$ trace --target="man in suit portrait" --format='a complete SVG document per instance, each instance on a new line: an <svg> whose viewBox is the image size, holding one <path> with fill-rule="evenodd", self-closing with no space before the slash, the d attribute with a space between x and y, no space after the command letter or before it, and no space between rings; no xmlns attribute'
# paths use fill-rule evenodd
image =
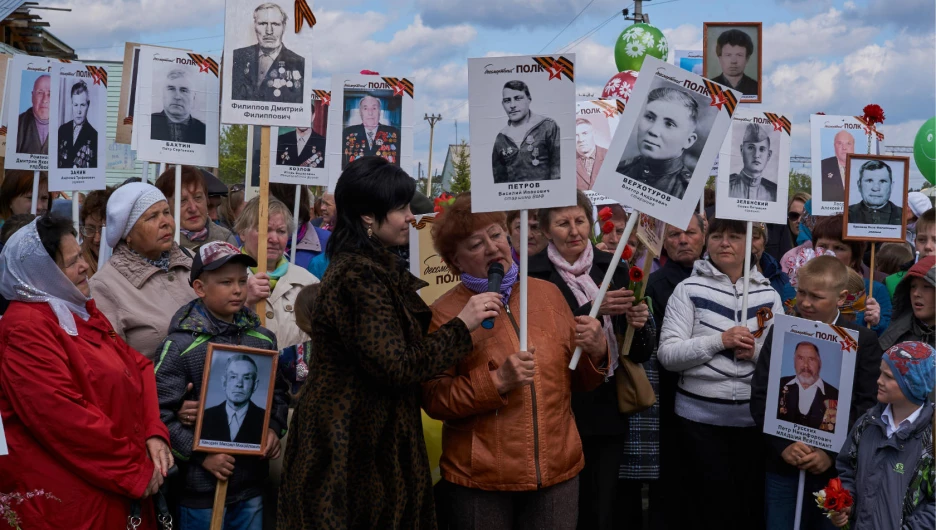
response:
<svg viewBox="0 0 936 530"><path fill-rule="evenodd" d="M163 88L163 110L151 115L151 139L156 140L205 145L206 141L206 125L191 115L196 96L192 88L191 75L187 69L181 68L172 68L167 74L165 84Z"/></svg>
<svg viewBox="0 0 936 530"><path fill-rule="evenodd" d="M16 153L48 155L49 117L51 82L49 75L41 75L35 80L31 94L31 107L18 116L18 133L16 147Z"/></svg>
<svg viewBox="0 0 936 530"><path fill-rule="evenodd" d="M768 163L772 157L772 152L768 130L766 126L750 123L745 126L744 133L740 147L743 163L743 169L738 173L729 176L729 197L734 198L773 202L777 201L777 184L765 178L764 173Z"/></svg>
<svg viewBox="0 0 936 530"><path fill-rule="evenodd" d="M380 123L382 104L381 100L368 94L360 100L358 109L362 123L357 125L346 127L343 131L343 146L342 169L355 160L364 156L380 156L396 166L400 166L400 131L394 127Z"/></svg>
<svg viewBox="0 0 936 530"><path fill-rule="evenodd" d="M258 369L256 363L250 356L242 354L234 354L225 362L225 370L222 376L222 385L227 400L217 405L204 410L201 434L201 438L205 440L260 445L264 434L263 424L266 410L254 404L251 399L259 384Z"/></svg>
<svg viewBox="0 0 936 530"><path fill-rule="evenodd" d="M901 206L897 206L890 200L893 181L891 167L882 161L878 160L868 160L859 168L857 185L861 196L861 201L850 205L848 209L848 224L892 225L901 226L903 211Z"/></svg>
<svg viewBox="0 0 936 530"><path fill-rule="evenodd" d="M717 83L739 91L744 95L758 95L759 91L758 82L744 73L745 69L754 50L753 40L746 32L736 29L731 29L719 34L716 43L716 53L722 73L711 80Z"/></svg>
<svg viewBox="0 0 936 530"><path fill-rule="evenodd" d="M835 430L838 390L820 378L822 362L817 346L810 342L804 341L797 344L794 351L794 369L797 375L780 378L780 394L778 402L778 419L811 428L831 432Z"/></svg>
<svg viewBox="0 0 936 530"><path fill-rule="evenodd" d="M606 155L607 149L596 145L594 135L594 126L590 121L584 118L576 118L576 163L577 189L592 190L598 173Z"/></svg>
<svg viewBox="0 0 936 530"><path fill-rule="evenodd" d="M313 127L299 127L292 131L280 134L277 139L277 153L276 164L283 166L293 166L319 168L324 167L325 147L326 139L314 131ZM312 123L314 123L315 111L316 106L312 105Z"/></svg>
<svg viewBox="0 0 936 530"><path fill-rule="evenodd" d="M98 168L98 133L87 120L90 103L89 89L84 81L78 81L71 87L70 94L73 119L58 128L58 168Z"/></svg>
<svg viewBox="0 0 936 530"><path fill-rule="evenodd" d="M841 129L833 138L835 156L821 160L821 173L822 201L844 201L844 187L845 167L848 154L854 154L855 140L853 134Z"/></svg>
<svg viewBox="0 0 936 530"><path fill-rule="evenodd" d="M288 17L285 11L276 3L268 2L257 6L253 13L253 26L257 44L234 50L232 72L232 99L237 100L294 103L303 103L303 92L304 58L285 47L282 41Z"/></svg>

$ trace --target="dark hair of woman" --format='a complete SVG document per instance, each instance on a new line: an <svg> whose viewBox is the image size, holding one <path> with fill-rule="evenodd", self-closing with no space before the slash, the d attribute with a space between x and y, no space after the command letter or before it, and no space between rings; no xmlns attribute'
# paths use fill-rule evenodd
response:
<svg viewBox="0 0 936 530"><path fill-rule="evenodd" d="M61 263L60 248L62 238L68 235L77 236L72 220L67 218L53 215L45 215L36 220L36 226L39 237L44 249L57 263Z"/></svg>
<svg viewBox="0 0 936 530"><path fill-rule="evenodd" d="M404 170L391 164L381 157L369 156L360 158L349 164L338 179L334 194L337 213L335 228L327 244L326 253L330 259L341 253L354 251L372 253L383 247L377 239L368 236L367 231L362 221L363 215L372 215L377 223L385 221L389 212L395 209L403 207L410 203L415 192L416 183Z"/></svg>
<svg viewBox="0 0 936 530"><path fill-rule="evenodd" d="M710 222L708 231L706 235L706 245L710 235L717 234L724 232L746 235L746 225L744 221L716 218Z"/></svg>
<svg viewBox="0 0 936 530"><path fill-rule="evenodd" d="M291 184L275 183L271 183L269 188L270 194L277 198L287 206L291 213L295 214L293 210L295 203L296 186ZM309 204L311 200L307 186L300 186L299 222L298 227L304 225L311 220Z"/></svg>

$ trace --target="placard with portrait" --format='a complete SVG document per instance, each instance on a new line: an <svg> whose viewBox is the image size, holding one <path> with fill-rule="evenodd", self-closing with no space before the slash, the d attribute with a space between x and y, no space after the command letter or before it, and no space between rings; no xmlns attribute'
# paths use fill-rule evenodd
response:
<svg viewBox="0 0 936 530"><path fill-rule="evenodd" d="M741 93L740 102L745 103L760 103L762 99L762 22L706 22L703 26L703 76L721 85Z"/></svg>
<svg viewBox="0 0 936 530"><path fill-rule="evenodd" d="M108 74L105 68L76 62L52 64L57 73L57 81L52 84L49 129L50 138L49 143L49 191L67 191L104 189L106 185L107 139L107 92Z"/></svg>
<svg viewBox="0 0 936 530"><path fill-rule="evenodd" d="M903 214L908 209L909 158L877 155L848 154L846 161L845 192L845 201L843 239L851 240L905 242L907 217Z"/></svg>
<svg viewBox="0 0 936 530"><path fill-rule="evenodd" d="M300 185L328 185L328 172L326 150L328 115L330 103L330 91L314 89L312 95L312 111L310 123L303 127L273 127L271 131L270 154L270 182Z"/></svg>
<svg viewBox="0 0 936 530"><path fill-rule="evenodd" d="M55 139L49 128L50 113L52 108L51 99L52 84L56 81L57 73L53 68L53 64L49 59L27 55L16 55L9 64L7 88L4 95L4 106L7 117L7 140L4 163L5 169L17 169L39 171L48 170L49 155L49 142Z"/></svg>

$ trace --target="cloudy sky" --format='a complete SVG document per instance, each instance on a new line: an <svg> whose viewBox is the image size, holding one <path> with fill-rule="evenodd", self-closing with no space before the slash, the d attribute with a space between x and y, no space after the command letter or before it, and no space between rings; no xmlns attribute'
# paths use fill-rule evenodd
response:
<svg viewBox="0 0 936 530"><path fill-rule="evenodd" d="M762 21L764 26L764 110L789 115L794 121L793 155L809 155L808 117L812 113L855 115L868 103L877 103L885 109L885 145L910 146L922 122L936 114L936 7L933 0L758 0L715 0L701 3L693 0L653 0L643 3L652 24L664 30L671 49L701 49L703 21ZM434 166L441 170L446 145L458 139L468 139L467 57L564 52L576 54L578 93L598 93L614 72L613 46L617 36L629 23L619 13L628 3L606 0L318 0L312 5L319 23L310 34L315 52L312 63L315 84L327 89L329 76L368 69L416 80L416 114L437 113L445 118L436 126ZM73 8L71 13L43 11L53 33L75 48L80 58L121 60L124 41L175 46L220 55L224 39L223 0L50 0L43 5ZM415 161L427 165L429 141L429 125L420 119L416 125ZM919 187L923 179L913 167L911 187Z"/></svg>

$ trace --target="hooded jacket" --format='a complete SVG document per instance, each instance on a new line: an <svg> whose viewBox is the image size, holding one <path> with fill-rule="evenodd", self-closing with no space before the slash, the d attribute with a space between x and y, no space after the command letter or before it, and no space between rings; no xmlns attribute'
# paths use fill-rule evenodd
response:
<svg viewBox="0 0 936 530"><path fill-rule="evenodd" d="M914 316L910 298L910 285L913 279L921 277L932 286L936 287L936 267L932 266L936 260L924 258L914 265L898 284L894 293L893 315L890 325L880 337L881 348L885 351L895 344L906 341L920 341L925 342L936 347L936 337L934 337L934 328L926 325Z"/></svg>
<svg viewBox="0 0 936 530"><path fill-rule="evenodd" d="M261 327L257 315L248 309L242 309L234 315L234 323L223 322L210 314L200 298L183 305L172 318L168 335L160 347L156 367L156 383L161 419L168 429L174 454L178 462L187 463L182 469L185 482L181 504L191 509L211 508L217 479L201 465L208 453L193 452L194 427L183 425L176 414L185 399L197 399L201 394L205 364L209 343L235 345L277 351L276 338L270 330ZM231 504L261 495L268 475L269 462L258 457L237 455L233 473L230 478L226 503ZM277 377L268 427L281 437L286 433L288 404L286 383ZM189 383L193 384L192 392L186 395L186 388ZM223 375L211 374L216 380ZM269 375L260 373L261 380Z"/></svg>
<svg viewBox="0 0 936 530"><path fill-rule="evenodd" d="M744 276L734 283L709 260L697 260L692 275L677 286L669 300L662 327L658 356L665 369L681 372L676 405L676 414L692 421L714 425L737 427L747 427L755 425L747 406L751 396L751 381L758 355L764 343L765 337L775 315L783 312L780 296L763 275L752 266L748 291L748 313L743 320L740 315ZM764 328L755 341L755 354L753 360L739 360L723 343L721 333L735 326L746 326L753 331L758 330L758 313L761 309ZM770 311L769 318L764 318L766 311Z"/></svg>

